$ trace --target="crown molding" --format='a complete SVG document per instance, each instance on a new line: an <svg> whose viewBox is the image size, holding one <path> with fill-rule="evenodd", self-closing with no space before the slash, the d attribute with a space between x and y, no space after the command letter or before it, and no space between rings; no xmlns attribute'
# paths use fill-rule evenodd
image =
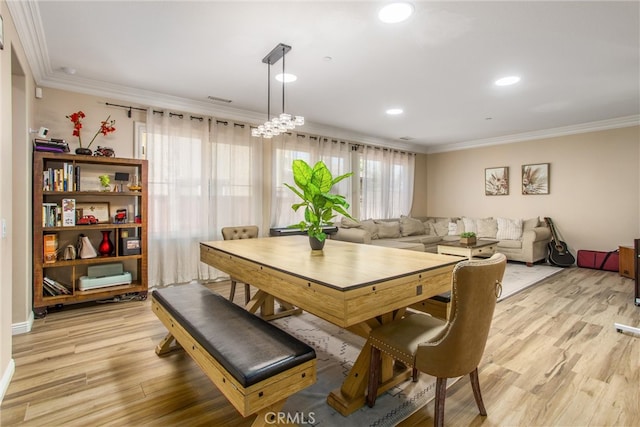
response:
<svg viewBox="0 0 640 427"><path fill-rule="evenodd" d="M493 138L481 139L449 144L434 145L427 148L426 153L430 154L490 146L508 144L520 142L578 134L640 125L640 115L632 115L623 117L604 120L548 129L537 131L502 136Z"/></svg>
<svg viewBox="0 0 640 427"><path fill-rule="evenodd" d="M35 80L37 84L43 79L43 77L52 73L48 52L45 40L44 32L37 2L8 0L6 3L17 31L21 43Z"/></svg>
<svg viewBox="0 0 640 427"><path fill-rule="evenodd" d="M217 105L211 102L182 98L161 93L68 75L60 71L54 71L51 66L38 5L36 1L7 0L6 2L33 74L36 85L128 102L155 109L167 109L205 115L257 125L264 122L265 114L226 106ZM352 142L420 153L429 154L520 142L618 128L636 126L640 125L640 115L623 117L543 130L497 137L444 144L426 145L410 142L381 138L327 125L314 123L307 120L300 132L347 140Z"/></svg>

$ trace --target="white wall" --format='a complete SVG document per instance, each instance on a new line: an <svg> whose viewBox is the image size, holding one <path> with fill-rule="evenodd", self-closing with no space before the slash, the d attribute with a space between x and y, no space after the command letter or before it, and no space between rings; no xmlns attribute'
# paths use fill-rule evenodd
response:
<svg viewBox="0 0 640 427"><path fill-rule="evenodd" d="M433 216L508 217L516 218L551 217L558 230L572 251L583 249L612 250L621 245L631 245L634 238L640 238L640 178L639 173L640 127L624 128L473 149L427 155L427 182L416 183L418 200L413 206L426 207L426 214ZM550 195L521 195L521 165L534 163L550 163ZM509 166L509 196L485 196L484 191L484 168ZM425 211L418 212L414 208L414 215L424 215Z"/></svg>
<svg viewBox="0 0 640 427"><path fill-rule="evenodd" d="M17 280L25 281L31 267L30 258L18 260L18 256L24 256L24 248L29 245L24 240L30 236L30 224L26 219L30 213L24 210L29 204L29 194L23 195L28 199L22 205L22 209L15 207L13 203L15 192L24 190L29 184L28 170L26 157L28 151L24 145L27 133L24 124L28 122L30 115L30 100L26 95L26 91L33 87L33 79L28 68L21 65L27 63L10 15L5 2L0 1L0 14L3 20L3 35L4 49L0 51L0 219L4 224L5 235L0 235L0 400L4 396L15 367L12 358L12 329L14 288L19 287L21 294L23 317L27 316L24 308L31 305L25 302L30 296L31 283L16 283ZM21 246L15 243L17 239L22 239L23 253L15 253ZM20 109L17 113L12 112L15 105ZM14 269L15 264L19 266L19 270Z"/></svg>

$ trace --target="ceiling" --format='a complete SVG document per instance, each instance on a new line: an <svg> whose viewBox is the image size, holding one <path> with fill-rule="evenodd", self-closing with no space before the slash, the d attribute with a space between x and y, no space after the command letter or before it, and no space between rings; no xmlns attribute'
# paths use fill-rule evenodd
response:
<svg viewBox="0 0 640 427"><path fill-rule="evenodd" d="M286 57L286 71L297 75L299 80L286 86L286 111L306 118L307 124L300 130L413 149L427 152L537 137L550 134L637 124L640 112L640 2L583 1L441 2L414 1L415 13L402 24L384 24L376 18L383 1L256 1L7 1L38 85L77 91L129 101L135 105L172 108L258 123L267 119L267 66L261 61L280 41L293 47ZM281 111L281 84L277 82L272 86L272 113ZM520 75L520 84L504 87L493 85L497 77ZM398 116L386 116L385 109L399 106L405 113ZM208 96L232 100L231 104L208 100ZM272 75L281 71L282 60L274 65ZM75 69L75 74L65 73L64 68Z"/></svg>

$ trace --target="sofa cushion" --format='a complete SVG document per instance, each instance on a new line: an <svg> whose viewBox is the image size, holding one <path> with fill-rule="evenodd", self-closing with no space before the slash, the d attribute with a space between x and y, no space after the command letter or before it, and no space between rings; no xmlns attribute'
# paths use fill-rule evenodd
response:
<svg viewBox="0 0 640 427"><path fill-rule="evenodd" d="M443 237L434 235L423 235L421 236L416 236L422 244L429 245L443 241ZM458 238L457 236L456 239Z"/></svg>
<svg viewBox="0 0 640 427"><path fill-rule="evenodd" d="M379 238L378 233L378 225L372 219L368 219L360 222L360 227L365 230L369 232L371 236L371 239L374 240Z"/></svg>
<svg viewBox="0 0 640 427"><path fill-rule="evenodd" d="M340 227L345 228L358 228L362 227L360 222L346 217L342 217Z"/></svg>
<svg viewBox="0 0 640 427"><path fill-rule="evenodd" d="M482 238L495 238L498 230L497 221L494 219L489 218L485 219L477 219L476 221L477 233L477 237Z"/></svg>
<svg viewBox="0 0 640 427"><path fill-rule="evenodd" d="M522 240L502 240L497 243L498 250L496 251L499 252L499 248L520 249L522 248Z"/></svg>
<svg viewBox="0 0 640 427"><path fill-rule="evenodd" d="M522 235L523 227L523 221L519 219L497 218L498 232L497 230L496 238L499 240L517 240L521 239Z"/></svg>
<svg viewBox="0 0 640 427"><path fill-rule="evenodd" d="M400 237L400 223L395 221L391 222L381 221L375 221L378 228L378 239L391 238L396 238Z"/></svg>
<svg viewBox="0 0 640 427"><path fill-rule="evenodd" d="M420 235L425 234L425 228L423 222L417 219L405 216L401 216L400 221L400 235L405 236Z"/></svg>
<svg viewBox="0 0 640 427"><path fill-rule="evenodd" d="M403 242L395 240L385 239L381 240L379 239L372 242L372 245L384 247L393 248L413 250L421 252L424 252L425 247L421 243L409 242Z"/></svg>

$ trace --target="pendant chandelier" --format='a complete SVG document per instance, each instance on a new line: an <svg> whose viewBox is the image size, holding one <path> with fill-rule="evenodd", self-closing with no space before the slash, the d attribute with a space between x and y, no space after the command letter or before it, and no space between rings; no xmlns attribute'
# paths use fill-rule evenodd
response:
<svg viewBox="0 0 640 427"><path fill-rule="evenodd" d="M304 125L304 117L300 116L293 116L285 112L285 54L291 50L291 46L280 43L266 56L263 58L262 62L268 64L268 80L267 121L262 125L260 125L256 128L252 128L251 135L256 137L271 138L287 131L294 129L295 127ZM270 76L271 66L277 62L282 57L282 111L280 115L272 118L270 112L271 91Z"/></svg>

